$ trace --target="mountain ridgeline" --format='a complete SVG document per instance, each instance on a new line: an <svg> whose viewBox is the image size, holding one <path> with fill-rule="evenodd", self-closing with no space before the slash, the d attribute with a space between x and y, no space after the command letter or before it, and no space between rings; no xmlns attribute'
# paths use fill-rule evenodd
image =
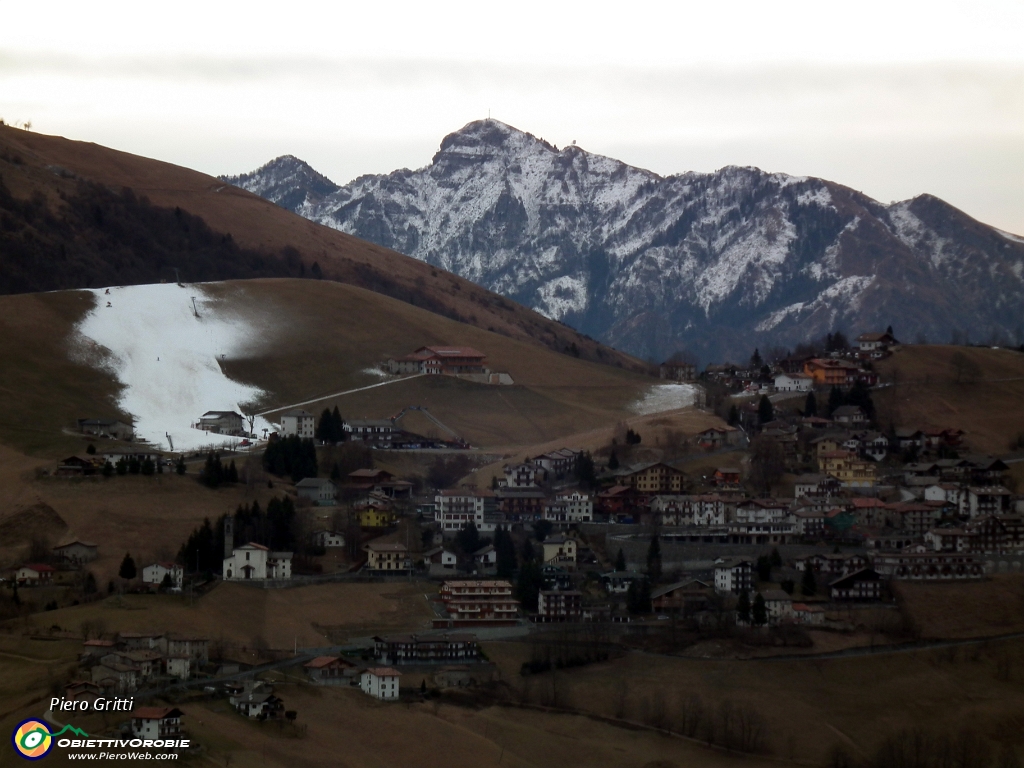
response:
<svg viewBox="0 0 1024 768"><path fill-rule="evenodd" d="M837 329L853 334L893 326L904 341L945 341L954 338L1024 343L1024 240L982 224L930 194L887 206L837 183L737 167L664 177L573 146L560 148L497 121L475 121L445 138L429 166L364 177L339 187L293 156L284 156L247 175L223 178L307 218L439 266L634 355L656 359L684 349L702 359L745 359L754 347L791 346Z"/></svg>

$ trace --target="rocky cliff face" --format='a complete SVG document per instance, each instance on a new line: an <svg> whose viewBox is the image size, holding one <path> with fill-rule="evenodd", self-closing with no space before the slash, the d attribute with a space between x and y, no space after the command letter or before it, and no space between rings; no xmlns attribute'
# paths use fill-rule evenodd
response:
<svg viewBox="0 0 1024 768"><path fill-rule="evenodd" d="M688 173L665 177L571 146L562 149L494 120L474 122L446 137L428 167L359 178L340 188L293 157L280 158L251 174L226 179L315 221L399 251L451 271L633 354L656 359L683 348L703 359L744 358L756 347L787 346L839 329L852 334L893 326L903 340L947 341L953 334L1024 341L1024 240L984 225L928 194L887 206L833 182L728 166L712 174Z"/></svg>

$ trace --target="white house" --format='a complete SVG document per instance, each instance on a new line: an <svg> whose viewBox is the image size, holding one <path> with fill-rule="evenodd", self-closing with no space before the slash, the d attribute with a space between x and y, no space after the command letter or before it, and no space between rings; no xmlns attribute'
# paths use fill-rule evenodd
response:
<svg viewBox="0 0 1024 768"><path fill-rule="evenodd" d="M723 594L738 594L742 591L750 591L752 582L752 565L750 561L740 558L720 558L715 561L714 575L716 592Z"/></svg>
<svg viewBox="0 0 1024 768"><path fill-rule="evenodd" d="M793 604L792 597L784 591L780 589L767 589L760 592L764 600L769 624L774 625L793 618Z"/></svg>
<svg viewBox="0 0 1024 768"><path fill-rule="evenodd" d="M800 373L794 373L790 374L784 373L777 375L774 379L774 385L776 390L782 392L809 392L813 387L813 377Z"/></svg>
<svg viewBox="0 0 1024 768"><path fill-rule="evenodd" d="M466 490L443 490L435 496L435 521L444 535L452 536L472 522L479 532L485 530L485 496L479 492Z"/></svg>
<svg viewBox="0 0 1024 768"><path fill-rule="evenodd" d="M263 545L251 542L240 547L234 548L232 556L223 560L223 579L228 580L248 580L291 579L291 564L293 552L273 552Z"/></svg>
<svg viewBox="0 0 1024 768"><path fill-rule="evenodd" d="M312 439L315 433L315 420L312 414L302 409L295 409L285 412L281 417L281 422L282 432L284 436L296 436L303 439L307 438Z"/></svg>
<svg viewBox="0 0 1024 768"><path fill-rule="evenodd" d="M189 680L192 676L192 659L186 656L169 656L166 660L166 670L168 675L183 680Z"/></svg>
<svg viewBox="0 0 1024 768"><path fill-rule="evenodd" d="M312 533L312 540L314 545L326 548L339 548L345 546L345 541L344 534L333 531L325 530Z"/></svg>
<svg viewBox="0 0 1024 768"><path fill-rule="evenodd" d="M181 589L183 585L183 567L175 563L165 562L159 562L144 567L142 570L142 577L143 583L149 584L162 585L166 575L170 576L171 587Z"/></svg>
<svg viewBox="0 0 1024 768"><path fill-rule="evenodd" d="M474 562L478 565L484 567L492 567L496 565L497 558L496 549L491 543L473 553Z"/></svg>
<svg viewBox="0 0 1024 768"><path fill-rule="evenodd" d="M318 506L331 506L336 505L337 487L331 480L323 478L304 478L295 485L298 498L308 499Z"/></svg>
<svg viewBox="0 0 1024 768"><path fill-rule="evenodd" d="M399 680L401 673L390 667L378 667L365 670L360 677L360 687L363 692L382 700L397 700L399 696Z"/></svg>
<svg viewBox="0 0 1024 768"><path fill-rule="evenodd" d="M558 495L555 500L544 506L543 519L556 523L567 525L582 523L588 523L593 521L593 502L588 494L575 493Z"/></svg>
<svg viewBox="0 0 1024 768"><path fill-rule="evenodd" d="M923 495L925 501L938 501L948 503L955 506L959 514L966 514L968 510L968 493L964 487L953 483L939 483L927 486L924 490Z"/></svg>
<svg viewBox="0 0 1024 768"><path fill-rule="evenodd" d="M180 709L172 707L135 707L131 712L131 726L133 736L141 739L158 740L175 739L180 738L181 730L181 719L184 713Z"/></svg>

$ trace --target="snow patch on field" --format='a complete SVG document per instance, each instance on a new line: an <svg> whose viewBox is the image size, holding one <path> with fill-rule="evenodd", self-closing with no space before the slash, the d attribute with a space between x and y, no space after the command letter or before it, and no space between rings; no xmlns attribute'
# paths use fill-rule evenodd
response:
<svg viewBox="0 0 1024 768"><path fill-rule="evenodd" d="M168 433L177 452L234 444L242 438L215 435L192 427L204 412L215 410L242 412L239 405L257 400L266 393L258 388L232 380L223 373L217 360L251 356L267 339L267 331L231 312L226 303L205 294L201 285L158 284L109 288L109 295L102 289L93 290L97 306L78 323L76 337L108 349L105 365L124 386L117 405L132 416L137 436L169 450ZM254 426L257 434L273 426L263 418L257 418ZM200 316L193 314L192 296Z"/></svg>
<svg viewBox="0 0 1024 768"><path fill-rule="evenodd" d="M651 386L644 397L634 402L630 407L633 412L642 415L674 410L692 405L695 399L696 389L693 385L685 384L666 384Z"/></svg>

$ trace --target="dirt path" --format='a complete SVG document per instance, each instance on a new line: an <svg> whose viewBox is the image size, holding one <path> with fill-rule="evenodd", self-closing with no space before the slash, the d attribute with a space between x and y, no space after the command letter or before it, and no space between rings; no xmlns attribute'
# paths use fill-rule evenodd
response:
<svg viewBox="0 0 1024 768"><path fill-rule="evenodd" d="M268 414L276 413L309 404L331 399L353 393L367 390L387 385L406 381L426 375L421 373L375 384L322 396L308 400L267 410L255 415L264 417Z"/></svg>

